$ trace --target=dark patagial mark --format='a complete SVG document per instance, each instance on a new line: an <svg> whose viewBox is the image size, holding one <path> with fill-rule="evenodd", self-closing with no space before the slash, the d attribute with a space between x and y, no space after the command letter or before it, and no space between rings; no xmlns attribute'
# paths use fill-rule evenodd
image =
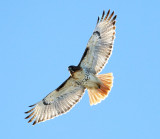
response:
<svg viewBox="0 0 160 139"><path fill-rule="evenodd" d="M51 105L45 101L45 99L42 100L42 101L44 105Z"/></svg>
<svg viewBox="0 0 160 139"><path fill-rule="evenodd" d="M82 57L78 65L79 67L81 63L87 54L87 53L89 50L88 46L85 50L85 52L84 52Z"/></svg>
<svg viewBox="0 0 160 139"><path fill-rule="evenodd" d="M59 91L63 86L64 88L64 86L70 78L70 77L60 85L56 90L57 91Z"/></svg>
<svg viewBox="0 0 160 139"><path fill-rule="evenodd" d="M94 33L93 31L93 35L97 34L99 37L99 39L101 39L100 32L99 31L95 31Z"/></svg>

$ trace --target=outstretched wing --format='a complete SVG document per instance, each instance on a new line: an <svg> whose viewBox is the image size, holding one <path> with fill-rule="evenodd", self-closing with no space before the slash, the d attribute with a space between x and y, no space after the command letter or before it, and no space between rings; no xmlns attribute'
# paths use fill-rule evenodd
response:
<svg viewBox="0 0 160 139"><path fill-rule="evenodd" d="M76 84L74 79L71 77L69 77L65 82L61 84L58 88L49 94L42 100L38 103L34 105L30 106L31 107L35 107L30 110L24 113L31 113L30 115L26 117L26 119L30 118L32 115L32 118L27 122L29 123L33 121L34 119L33 125L35 125L37 123L48 120L67 112L78 102L79 102L80 98L83 96L85 88L81 86Z"/></svg>
<svg viewBox="0 0 160 139"><path fill-rule="evenodd" d="M110 11L111 10L109 10L105 17L105 12L104 10L101 19L98 18L96 27L91 37L88 42L86 49L83 55L79 64L82 68L86 68L90 70L90 72L94 73L95 74L99 73L103 68L107 62L112 53L113 45L115 37L115 26L116 20L115 22L116 16L116 14L113 18L114 12L114 11L110 14ZM109 13L110 15L109 17Z"/></svg>

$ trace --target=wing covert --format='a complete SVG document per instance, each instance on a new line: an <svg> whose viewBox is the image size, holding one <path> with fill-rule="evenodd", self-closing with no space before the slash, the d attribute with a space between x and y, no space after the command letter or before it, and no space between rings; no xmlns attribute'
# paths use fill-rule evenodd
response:
<svg viewBox="0 0 160 139"><path fill-rule="evenodd" d="M115 22L116 16L116 14L113 18L114 12L114 11L110 14L110 13L110 9L106 15L106 17L104 10L101 19L98 16L97 24L95 29L91 37L88 42L87 47L80 61L79 66L80 66L87 69L91 72L95 74L99 73L101 71L108 61L108 60L111 55L113 47L115 36L115 26L116 20ZM109 13L110 15L109 17Z"/></svg>

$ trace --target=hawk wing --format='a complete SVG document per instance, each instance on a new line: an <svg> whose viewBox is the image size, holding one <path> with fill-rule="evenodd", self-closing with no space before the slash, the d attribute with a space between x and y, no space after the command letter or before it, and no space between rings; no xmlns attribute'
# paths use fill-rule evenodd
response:
<svg viewBox="0 0 160 139"><path fill-rule="evenodd" d="M85 88L82 86L76 84L75 80L71 77L69 77L65 82L61 84L58 88L49 94L42 100L38 103L30 106L31 107L35 107L30 110L24 113L31 113L30 115L25 118L26 119L30 118L32 115L32 118L27 122L29 123L33 121L34 119L33 125L35 125L37 123L48 120L67 112L80 100L84 93Z"/></svg>
<svg viewBox="0 0 160 139"><path fill-rule="evenodd" d="M116 16L116 14L113 18L114 12L114 11L110 14L110 11L111 10L109 10L105 17L105 12L104 10L101 18L100 21L98 16L98 18L96 27L91 37L88 42L86 49L80 61L79 66L83 67L81 68L85 68L89 69L89 71L95 74L99 73L103 68L106 64L108 60L111 55L113 47L113 45L115 37L115 26L116 20L115 22ZM109 17L109 13L110 15Z"/></svg>

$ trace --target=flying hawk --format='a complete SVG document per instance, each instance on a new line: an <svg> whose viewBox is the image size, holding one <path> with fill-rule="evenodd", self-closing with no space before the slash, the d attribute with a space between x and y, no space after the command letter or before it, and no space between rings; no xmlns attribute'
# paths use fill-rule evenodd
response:
<svg viewBox="0 0 160 139"><path fill-rule="evenodd" d="M32 118L27 122L29 123L34 120L33 125L37 123L42 122L48 120L65 113L69 111L76 104L77 104L82 97L84 93L85 89L87 89L89 95L90 105L95 105L105 99L108 95L112 87L113 81L113 77L112 73L97 75L103 69L112 53L113 45L115 37L115 24L116 14L114 17L114 10L111 14L109 9L106 15L104 10L101 18L98 17L97 23L92 35L88 42L87 46L83 55L78 65L79 66L69 66L68 69L70 73L70 77L65 81L56 89L49 94L43 99L37 103L33 105L31 105L32 109L24 113L31 113L25 119Z"/></svg>

